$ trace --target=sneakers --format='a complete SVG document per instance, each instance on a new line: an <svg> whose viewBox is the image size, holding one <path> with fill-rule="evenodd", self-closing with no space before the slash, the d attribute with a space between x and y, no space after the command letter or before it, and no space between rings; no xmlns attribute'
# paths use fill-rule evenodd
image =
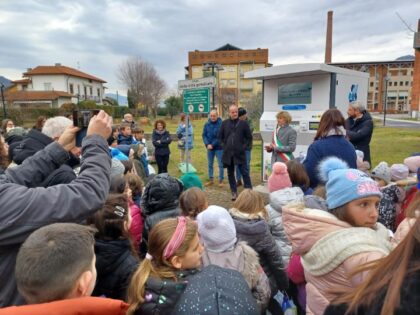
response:
<svg viewBox="0 0 420 315"><path fill-rule="evenodd" d="M239 179L236 183L236 185L237 187L242 186L242 181L240 180Z"/></svg>
<svg viewBox="0 0 420 315"><path fill-rule="evenodd" d="M234 201L237 199L237 193L236 192L232 192L232 196L231 200Z"/></svg>
<svg viewBox="0 0 420 315"><path fill-rule="evenodd" d="M203 185L206 187L211 186L215 183L214 182L213 179L211 179Z"/></svg>
<svg viewBox="0 0 420 315"><path fill-rule="evenodd" d="M223 180L219 180L218 188L219 187L221 188L224 187L224 183Z"/></svg>

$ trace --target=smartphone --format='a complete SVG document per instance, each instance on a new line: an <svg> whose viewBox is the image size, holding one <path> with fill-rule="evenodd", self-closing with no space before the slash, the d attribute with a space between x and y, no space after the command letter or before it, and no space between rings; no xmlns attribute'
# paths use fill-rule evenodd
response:
<svg viewBox="0 0 420 315"><path fill-rule="evenodd" d="M82 140L83 140L87 133L87 128L90 122L91 118L99 113L99 110L77 110L73 111L73 125L77 127L81 128L76 135L76 146L81 148L82 144Z"/></svg>

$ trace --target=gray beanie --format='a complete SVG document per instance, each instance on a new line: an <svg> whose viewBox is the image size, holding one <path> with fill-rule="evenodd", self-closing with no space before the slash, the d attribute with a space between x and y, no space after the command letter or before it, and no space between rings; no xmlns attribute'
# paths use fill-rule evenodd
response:
<svg viewBox="0 0 420 315"><path fill-rule="evenodd" d="M227 210L219 206L211 205L197 216L198 232L206 250L213 252L220 253L231 249L237 241L235 223Z"/></svg>
<svg viewBox="0 0 420 315"><path fill-rule="evenodd" d="M384 162L380 162L372 171L371 174L373 178L376 178L383 179L388 185L391 180L391 170L389 166L388 167L388 163L383 161Z"/></svg>
<svg viewBox="0 0 420 315"><path fill-rule="evenodd" d="M116 175L124 174L125 168L123 164L118 160L114 158L112 158L111 169L111 177L115 176Z"/></svg>

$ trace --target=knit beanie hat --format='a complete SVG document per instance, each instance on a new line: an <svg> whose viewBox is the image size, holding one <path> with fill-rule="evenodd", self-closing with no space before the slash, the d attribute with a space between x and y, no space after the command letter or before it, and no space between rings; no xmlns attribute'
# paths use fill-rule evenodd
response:
<svg viewBox="0 0 420 315"><path fill-rule="evenodd" d="M383 179L388 185L391 180L391 170L387 162L382 161L372 170L371 175L374 178Z"/></svg>
<svg viewBox="0 0 420 315"><path fill-rule="evenodd" d="M124 166L120 161L114 158L112 158L111 162L111 177L115 176L116 175L124 174L125 167Z"/></svg>
<svg viewBox="0 0 420 315"><path fill-rule="evenodd" d="M178 179L183 183L184 189L185 190L186 190L193 187L201 188L199 189L203 190L203 185L200 179L196 173L187 173L183 175Z"/></svg>
<svg viewBox="0 0 420 315"><path fill-rule="evenodd" d="M319 168L320 176L323 181L326 182L326 198L328 209L331 210L357 199L372 196L382 197L378 184L366 174L356 169L350 169L344 161L335 157L330 157L321 162Z"/></svg>
<svg viewBox="0 0 420 315"><path fill-rule="evenodd" d="M407 166L403 164L393 164L391 167L391 179L394 181L402 180L407 178L409 174L409 170Z"/></svg>
<svg viewBox="0 0 420 315"><path fill-rule="evenodd" d="M275 162L273 165L272 169L272 173L269 177L268 182L268 186L269 192L273 192L279 190L292 187L292 184L288 173L286 164L281 162Z"/></svg>
<svg viewBox="0 0 420 315"><path fill-rule="evenodd" d="M420 166L420 156L411 156L404 159L404 164L409 168L410 172L415 173Z"/></svg>
<svg viewBox="0 0 420 315"><path fill-rule="evenodd" d="M228 250L233 247L237 240L236 235L236 230L234 222L228 211L221 207L213 205L197 215L197 221L199 234L204 246L208 251L220 253Z"/></svg>

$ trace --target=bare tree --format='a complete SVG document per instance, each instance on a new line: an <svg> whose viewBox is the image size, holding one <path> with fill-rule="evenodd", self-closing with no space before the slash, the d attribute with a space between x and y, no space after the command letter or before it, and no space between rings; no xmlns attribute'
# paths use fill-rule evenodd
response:
<svg viewBox="0 0 420 315"><path fill-rule="evenodd" d="M119 78L127 87L130 91L131 97L135 105L136 104L143 103L148 114L152 111L153 115L156 115L158 105L166 89L166 83L160 78L153 65L139 58L129 58L120 65L118 73Z"/></svg>

